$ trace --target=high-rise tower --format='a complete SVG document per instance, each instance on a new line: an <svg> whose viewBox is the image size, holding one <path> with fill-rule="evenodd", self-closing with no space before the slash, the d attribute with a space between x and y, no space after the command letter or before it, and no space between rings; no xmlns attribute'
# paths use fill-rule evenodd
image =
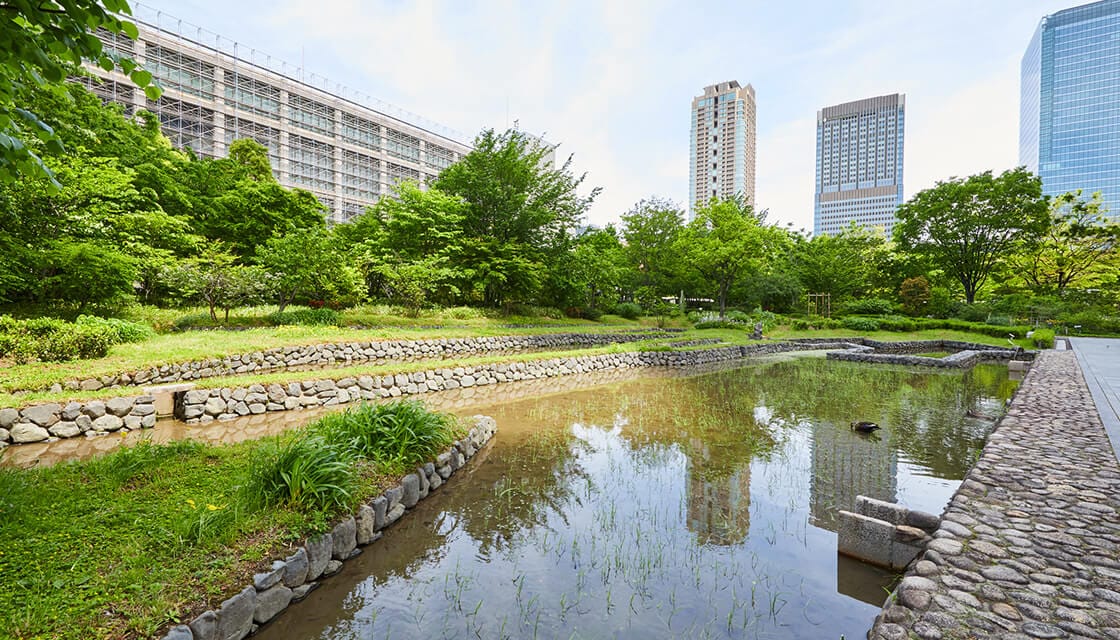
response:
<svg viewBox="0 0 1120 640"><path fill-rule="evenodd" d="M860 226L881 227L889 234L895 221L895 211L903 200L903 167L905 94L890 94L823 108L817 114L816 165L814 208L814 234L835 234L854 221Z"/></svg>
<svg viewBox="0 0 1120 640"><path fill-rule="evenodd" d="M1021 61L1020 163L1041 176L1045 195L1057 195L1080 189L1085 196L1100 190L1113 218L1120 215L1120 57L1120 0L1106 0L1068 9L1043 17Z"/></svg>
<svg viewBox="0 0 1120 640"><path fill-rule="evenodd" d="M705 86L703 94L693 99L691 125L689 215L691 220L696 205L705 203L713 197L726 198L736 194L746 197L751 204L755 204L756 120L755 92L750 83L743 88L736 80Z"/></svg>

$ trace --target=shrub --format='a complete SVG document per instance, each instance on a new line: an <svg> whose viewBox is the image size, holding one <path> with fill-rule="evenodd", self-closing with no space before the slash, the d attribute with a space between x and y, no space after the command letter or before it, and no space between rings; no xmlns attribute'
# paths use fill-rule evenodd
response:
<svg viewBox="0 0 1120 640"><path fill-rule="evenodd" d="M109 349L116 341L117 333L107 326L79 325L69 325L62 329L40 338L35 344L35 354L42 362L62 362L75 359L86 359L103 357L108 354Z"/></svg>
<svg viewBox="0 0 1120 640"><path fill-rule="evenodd" d="M919 324L914 320L905 316L891 315L875 319L881 330L897 332L909 332L917 330Z"/></svg>
<svg viewBox="0 0 1120 640"><path fill-rule="evenodd" d="M268 322L274 326L287 325L320 326L340 326L340 315L338 311L325 307L312 309L299 309L288 311L271 313L267 317Z"/></svg>
<svg viewBox="0 0 1120 640"><path fill-rule="evenodd" d="M351 457L345 448L328 444L322 437L302 433L292 437L280 437L269 447L265 447L254 464L250 479L245 486L245 495L247 499L256 501L259 506L272 506L290 504L321 510L346 506L357 483Z"/></svg>
<svg viewBox="0 0 1120 640"><path fill-rule="evenodd" d="M1031 335L1031 340L1035 347L1040 348L1054 348L1055 331L1048 329L1037 329Z"/></svg>
<svg viewBox="0 0 1120 640"><path fill-rule="evenodd" d="M736 322L724 321L718 320L707 320L696 323L694 327L696 329L728 329L743 330L747 329L746 325Z"/></svg>
<svg viewBox="0 0 1120 640"><path fill-rule="evenodd" d="M102 318L95 316L79 315L75 323L80 326L97 326L106 327L112 330L116 337L114 342L119 344L141 342L155 336L155 332L150 326L116 318Z"/></svg>
<svg viewBox="0 0 1120 640"><path fill-rule="evenodd" d="M630 320L637 320L642 314L643 309L640 305L632 302L625 302L616 304L611 311L614 314Z"/></svg>
<svg viewBox="0 0 1120 640"><path fill-rule="evenodd" d="M844 313L855 315L887 315L895 312L895 304L889 300L878 298L865 298L867 299L855 300L849 302L844 305Z"/></svg>
<svg viewBox="0 0 1120 640"><path fill-rule="evenodd" d="M855 317L846 317L842 319L842 326L847 329L858 331L874 332L879 330L880 326L879 322L871 318Z"/></svg>
<svg viewBox="0 0 1120 640"><path fill-rule="evenodd" d="M309 426L309 430L331 446L340 447L352 456L402 467L429 459L453 443L459 431L457 420L449 415L428 410L421 402L412 400L373 405L367 404L326 416Z"/></svg>

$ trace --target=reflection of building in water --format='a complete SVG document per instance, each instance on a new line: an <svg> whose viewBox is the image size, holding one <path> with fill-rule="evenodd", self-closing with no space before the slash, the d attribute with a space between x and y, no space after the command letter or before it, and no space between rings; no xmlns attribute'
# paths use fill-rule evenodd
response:
<svg viewBox="0 0 1120 640"><path fill-rule="evenodd" d="M845 426L813 422L812 427L811 455L812 469L810 481L810 524L832 531L837 531L837 510L852 510L857 494L891 502L896 502L898 453L890 448L885 437L865 436L852 432Z"/></svg>
<svg viewBox="0 0 1120 640"><path fill-rule="evenodd" d="M697 454L689 457L687 472L688 502L687 525L690 531L694 532L700 541L723 545L735 544L744 540L749 530L750 518L750 465L749 460L727 470L717 468L718 462L713 461L709 446L698 439L690 439L691 450Z"/></svg>

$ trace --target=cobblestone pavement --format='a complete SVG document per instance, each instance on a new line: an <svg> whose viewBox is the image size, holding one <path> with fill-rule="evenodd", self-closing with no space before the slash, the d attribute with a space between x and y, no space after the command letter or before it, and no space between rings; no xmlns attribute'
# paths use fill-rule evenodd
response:
<svg viewBox="0 0 1120 640"><path fill-rule="evenodd" d="M1120 469L1073 352L1044 351L1035 362L1006 414L989 439L980 458L946 509L941 526L919 562L913 563L867 635L872 640L996 638L1002 640L1027 640L1031 638L1102 638L1120 640Z"/></svg>

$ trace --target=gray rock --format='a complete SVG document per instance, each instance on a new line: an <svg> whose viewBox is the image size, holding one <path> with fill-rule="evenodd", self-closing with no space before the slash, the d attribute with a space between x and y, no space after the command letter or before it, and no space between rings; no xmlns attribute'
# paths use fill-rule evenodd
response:
<svg viewBox="0 0 1120 640"><path fill-rule="evenodd" d="M388 502L390 510L402 501L403 491L402 487L399 485L386 490L384 494Z"/></svg>
<svg viewBox="0 0 1120 640"><path fill-rule="evenodd" d="M192 632L194 640L217 640L218 636L218 622L216 613L213 611L206 611L198 616L188 625Z"/></svg>
<svg viewBox="0 0 1120 640"><path fill-rule="evenodd" d="M62 422L58 422L49 429L50 434L62 438L70 438L81 434L81 430L74 421L64 421Z"/></svg>
<svg viewBox="0 0 1120 640"><path fill-rule="evenodd" d="M140 421L142 428L152 428L156 425L157 418L155 414L150 414L142 417Z"/></svg>
<svg viewBox="0 0 1120 640"><path fill-rule="evenodd" d="M56 403L49 403L25 408L21 412L24 420L29 421L41 427L49 427L60 420L61 406Z"/></svg>
<svg viewBox="0 0 1120 640"><path fill-rule="evenodd" d="M962 543L954 539L944 538L939 538L931 541L927 547L927 549L935 551L943 555L951 556L960 554L963 548Z"/></svg>
<svg viewBox="0 0 1120 640"><path fill-rule="evenodd" d="M345 560L356 547L356 522L354 517L348 517L340 522L333 528L331 533L332 545L332 557L339 560Z"/></svg>
<svg viewBox="0 0 1120 640"><path fill-rule="evenodd" d="M107 413L92 421L92 429L100 431L115 431L124 426L124 422L122 418L112 414Z"/></svg>
<svg viewBox="0 0 1120 640"><path fill-rule="evenodd" d="M127 415L132 408L134 402L134 398L119 397L109 399L106 403L106 408L107 412L119 417Z"/></svg>
<svg viewBox="0 0 1120 640"><path fill-rule="evenodd" d="M10 435L12 442L21 444L26 443L40 442L50 437L50 435L46 429L31 423L18 423L13 426L10 431Z"/></svg>
<svg viewBox="0 0 1120 640"><path fill-rule="evenodd" d="M319 577L323 572L331 558L333 547L333 542L329 533L324 533L319 536L309 539L306 544L308 559L308 569L307 580L311 581Z"/></svg>
<svg viewBox="0 0 1120 640"><path fill-rule="evenodd" d="M10 439L10 431L5 428L0 428L0 443L7 443Z"/></svg>
<svg viewBox="0 0 1120 640"><path fill-rule="evenodd" d="M386 526L390 525L401 517L405 511L404 504L398 503L386 514Z"/></svg>
<svg viewBox="0 0 1120 640"><path fill-rule="evenodd" d="M141 419L139 416L127 415L123 419L124 429L129 430L133 430L141 428Z"/></svg>
<svg viewBox="0 0 1120 640"><path fill-rule="evenodd" d="M342 561L331 559L327 564L322 575L325 577L328 577L334 575L340 571L343 565Z"/></svg>
<svg viewBox="0 0 1120 640"><path fill-rule="evenodd" d="M374 510L369 505L361 505L355 518L356 529L355 534L356 544L365 546L374 540L375 532L374 526L375 520Z"/></svg>
<svg viewBox="0 0 1120 640"><path fill-rule="evenodd" d="M76 426L78 426L81 432L84 433L92 429L93 420L89 416L82 414L77 417L75 421Z"/></svg>
<svg viewBox="0 0 1120 640"><path fill-rule="evenodd" d="M64 406L60 413L60 418L65 421L75 421L81 413L82 404L72 401Z"/></svg>
<svg viewBox="0 0 1120 640"><path fill-rule="evenodd" d="M99 400L95 400L86 403L82 410L83 413L92 419L96 419L106 414L106 406L104 402Z"/></svg>
<svg viewBox="0 0 1120 640"><path fill-rule="evenodd" d="M174 627L165 635L163 640L194 640L194 634L188 626L184 625L179 625Z"/></svg>
<svg viewBox="0 0 1120 640"><path fill-rule="evenodd" d="M307 581L307 576L309 568L308 555L304 548L300 547L297 551L285 559L285 569L282 579L284 585L290 587L297 587Z"/></svg>
<svg viewBox="0 0 1120 640"><path fill-rule="evenodd" d="M218 397L211 397L205 402L204 410L207 415L215 416L223 414L226 408L226 402L222 399Z"/></svg>
<svg viewBox="0 0 1120 640"><path fill-rule="evenodd" d="M252 618L257 624L262 624L270 620L287 607L291 601L293 596L292 590L282 585L276 585L266 591L257 594L256 607Z"/></svg>
<svg viewBox="0 0 1120 640"><path fill-rule="evenodd" d="M88 379L81 381L80 386L81 390L88 391L92 391L100 389L104 386L100 380L94 379Z"/></svg>
<svg viewBox="0 0 1120 640"><path fill-rule="evenodd" d="M403 491L401 501L406 508L411 508L415 506L419 500L420 486L420 480L416 473L405 475L401 482L401 486Z"/></svg>
<svg viewBox="0 0 1120 640"><path fill-rule="evenodd" d="M281 561L277 561L273 563L271 570L254 574L253 579L253 586L259 592L267 590L280 582L284 575L287 565Z"/></svg>
<svg viewBox="0 0 1120 640"><path fill-rule="evenodd" d="M371 501L370 505L374 512L374 523L373 527L375 531L380 531L386 524L386 516L388 508L388 500L385 496L380 496Z"/></svg>
<svg viewBox="0 0 1120 640"><path fill-rule="evenodd" d="M906 519L905 523L910 526L916 527L929 532L935 531L941 523L940 518L934 515L920 511L909 511L906 515Z"/></svg>
<svg viewBox="0 0 1120 640"><path fill-rule="evenodd" d="M319 586L320 582L310 582L293 589L293 595L292 602L297 602L306 598L308 594Z"/></svg>
<svg viewBox="0 0 1120 640"><path fill-rule="evenodd" d="M996 565L981 569L980 573L986 578L990 580L1011 582L1019 584L1027 584L1030 580L1014 569L1000 565Z"/></svg>
<svg viewBox="0 0 1120 640"><path fill-rule="evenodd" d="M155 413L155 408L153 404L142 404L136 403L131 410L131 415L139 416L143 417Z"/></svg>
<svg viewBox="0 0 1120 640"><path fill-rule="evenodd" d="M247 587L239 593L223 602L218 612L217 640L240 640L249 634L253 623L253 617L256 607L256 591L251 587Z"/></svg>
<svg viewBox="0 0 1120 640"><path fill-rule="evenodd" d="M0 409L0 428L9 429L19 418L19 411L13 408Z"/></svg>

